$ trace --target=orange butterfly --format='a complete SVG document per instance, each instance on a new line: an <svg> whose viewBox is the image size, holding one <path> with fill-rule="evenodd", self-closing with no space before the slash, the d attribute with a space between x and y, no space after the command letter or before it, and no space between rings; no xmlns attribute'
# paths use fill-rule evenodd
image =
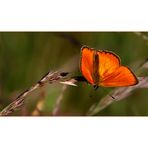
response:
<svg viewBox="0 0 148 148"><path fill-rule="evenodd" d="M82 49L81 54L80 69L83 75L88 82L96 87L99 86L109 87L126 86L130 86L138 84L138 80L134 73L127 67L121 65L120 60L120 59L117 55L112 52L108 51L97 51L92 48L89 48L85 46L83 46Z"/></svg>

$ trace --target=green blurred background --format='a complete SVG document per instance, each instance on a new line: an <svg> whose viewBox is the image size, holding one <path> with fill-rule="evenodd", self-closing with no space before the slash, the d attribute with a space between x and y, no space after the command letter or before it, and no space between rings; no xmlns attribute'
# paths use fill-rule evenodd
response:
<svg viewBox="0 0 148 148"><path fill-rule="evenodd" d="M79 68L80 49L83 44L97 49L106 49L114 52L120 56L123 65L127 65L135 72L137 76L147 76L148 72L146 71L137 72L136 69L140 63L142 63L148 56L148 45L145 39L133 32L1 32L0 35L0 108L1 110L10 103L22 92L34 84L46 73L50 70L61 70L66 72L70 72L73 76L81 75ZM85 83L81 83L77 85L79 87L67 86L63 92L64 85L60 84L56 84L50 85L43 89L37 91L28 96L25 106L11 115L36 115L41 116L48 115L52 115L57 100L60 95L63 95L59 111L56 115L85 115L91 105L95 102L99 102L100 99L113 89L109 88L101 89L100 87L96 92L91 85ZM123 100L112 104L97 114L100 115L148 115L148 96L147 89L138 89L130 96ZM143 33L147 37L148 33Z"/></svg>

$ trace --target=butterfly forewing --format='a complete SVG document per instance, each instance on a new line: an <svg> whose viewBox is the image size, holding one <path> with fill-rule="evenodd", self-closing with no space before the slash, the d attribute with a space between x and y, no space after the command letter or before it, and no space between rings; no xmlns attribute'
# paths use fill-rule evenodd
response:
<svg viewBox="0 0 148 148"><path fill-rule="evenodd" d="M103 77L103 78L115 72L117 68L118 69L120 66L120 58L111 52L103 51L99 51L97 52L99 56L99 63L98 74L99 74L101 78L100 79Z"/></svg>
<svg viewBox="0 0 148 148"><path fill-rule="evenodd" d="M80 64L80 69L83 75L89 83L94 84L93 75L93 60L94 56L92 55L94 55L94 51L86 47L82 47L81 59Z"/></svg>

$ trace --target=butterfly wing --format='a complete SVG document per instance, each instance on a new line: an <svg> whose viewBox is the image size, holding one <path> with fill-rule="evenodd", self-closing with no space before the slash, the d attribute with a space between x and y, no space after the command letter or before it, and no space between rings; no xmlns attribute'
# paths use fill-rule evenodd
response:
<svg viewBox="0 0 148 148"><path fill-rule="evenodd" d="M113 73L114 73L114 71L120 67L120 58L118 56L111 52L105 51L99 51L97 52L99 56L99 66L98 70L99 70L98 72L101 80L102 76L103 78Z"/></svg>
<svg viewBox="0 0 148 148"><path fill-rule="evenodd" d="M106 77L102 78L101 82L100 80L100 85L106 87L110 87L125 86L130 86L134 85L138 83L138 81L136 77L133 73L128 67L122 66L118 68L115 72L110 75L109 75Z"/></svg>
<svg viewBox="0 0 148 148"><path fill-rule="evenodd" d="M81 52L81 58L80 65L80 69L82 73L85 78L89 83L94 84L94 81L92 75L93 77L93 60L94 50L91 49L87 47L82 47Z"/></svg>
<svg viewBox="0 0 148 148"><path fill-rule="evenodd" d="M99 83L98 85L106 87L110 87L125 86L129 86L134 85L138 83L138 81L136 77L132 71L127 67L123 66L120 66L120 60L118 56L111 52L103 51L98 51L99 57L99 68L98 73L100 78Z"/></svg>

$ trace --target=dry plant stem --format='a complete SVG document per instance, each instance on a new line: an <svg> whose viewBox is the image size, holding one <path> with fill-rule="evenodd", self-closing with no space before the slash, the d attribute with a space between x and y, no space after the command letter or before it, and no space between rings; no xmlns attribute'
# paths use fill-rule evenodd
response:
<svg viewBox="0 0 148 148"><path fill-rule="evenodd" d="M78 41L80 40L78 40L71 35L66 33L67 34L60 32L62 33L58 33L58 35L62 37L63 38L64 38L70 42L74 45L78 47L79 48L83 45Z"/></svg>
<svg viewBox="0 0 148 148"><path fill-rule="evenodd" d="M40 116L42 113L43 108L45 99L45 93L43 90L40 95L40 97L37 103L36 104L35 108L31 114L33 116Z"/></svg>
<svg viewBox="0 0 148 148"><path fill-rule="evenodd" d="M54 83L58 81L62 81L63 79L68 73L62 72L48 72L43 78L34 85L19 95L13 102L3 109L0 113L1 116L5 116L8 115L21 107L24 103L26 97L35 90L40 87L41 87L47 83L51 83L50 84Z"/></svg>
<svg viewBox="0 0 148 148"><path fill-rule="evenodd" d="M63 85L62 91L60 95L58 97L56 101L55 107L54 108L52 114L54 116L58 115L59 111L60 111L61 103L63 99L64 93L67 87L67 85Z"/></svg>
<svg viewBox="0 0 148 148"><path fill-rule="evenodd" d="M96 104L94 108L94 105L90 108L88 113L86 114L89 115L95 115L108 106L115 101L119 101L129 96L135 89L140 88L148 88L148 77L138 77L139 81L139 83L138 84L134 86L126 87L117 88L110 94L101 99L101 100L97 106ZM116 99L114 99L110 96L112 96Z"/></svg>
<svg viewBox="0 0 148 148"><path fill-rule="evenodd" d="M141 37L146 43L148 46L148 36L147 36L144 34L140 32L134 32L137 36Z"/></svg>
<svg viewBox="0 0 148 148"><path fill-rule="evenodd" d="M54 116L58 115L59 111L60 111L61 103L63 99L64 93L67 88L67 85L76 86L77 86L76 83L79 82L83 82L84 80L84 78L80 76L81 77L78 76L76 77L74 77L64 81L60 82L61 84L65 84L62 89L62 91L58 98L57 99L55 106L53 110L52 115Z"/></svg>

